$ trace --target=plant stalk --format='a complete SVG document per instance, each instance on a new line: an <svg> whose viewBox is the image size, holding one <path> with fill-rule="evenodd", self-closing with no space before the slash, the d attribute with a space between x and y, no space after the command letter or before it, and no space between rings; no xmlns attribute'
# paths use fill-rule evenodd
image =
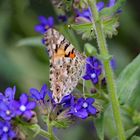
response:
<svg viewBox="0 0 140 140"><path fill-rule="evenodd" d="M119 102L117 96L116 86L114 78L114 74L110 64L109 53L107 47L106 40L102 25L102 22L99 16L99 14L96 5L96 0L88 0L88 3L91 9L93 20L92 18L93 27L95 30L97 41L100 53L103 58L103 63L105 71L107 83L107 86L109 94L112 107L114 117L119 140L126 140L123 126L121 118Z"/></svg>
<svg viewBox="0 0 140 140"><path fill-rule="evenodd" d="M47 124L48 128L48 132L50 136L49 140L50 139L51 140L55 140L55 137L53 132L53 128L49 119L49 115L48 114Z"/></svg>

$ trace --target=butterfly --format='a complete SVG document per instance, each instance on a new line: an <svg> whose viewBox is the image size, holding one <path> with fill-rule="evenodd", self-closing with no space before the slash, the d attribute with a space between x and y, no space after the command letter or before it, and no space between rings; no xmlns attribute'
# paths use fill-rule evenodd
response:
<svg viewBox="0 0 140 140"><path fill-rule="evenodd" d="M50 28L45 32L44 37L44 42L46 46L50 59L50 81L51 89L53 94L53 98L56 103L60 103L63 97L70 94L74 89L78 83L79 80L82 75L84 69L85 63L85 56L83 55L77 50L74 47L65 37L56 30L54 28Z"/></svg>

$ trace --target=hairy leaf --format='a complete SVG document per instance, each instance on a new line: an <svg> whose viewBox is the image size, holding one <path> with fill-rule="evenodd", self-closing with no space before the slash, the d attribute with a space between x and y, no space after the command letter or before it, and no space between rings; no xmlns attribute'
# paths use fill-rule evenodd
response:
<svg viewBox="0 0 140 140"><path fill-rule="evenodd" d="M73 29L79 34L82 34L82 39L88 39L89 40L95 37L95 33L94 32L92 23L85 23L83 24L72 24L71 27Z"/></svg>
<svg viewBox="0 0 140 140"><path fill-rule="evenodd" d="M104 18L103 22L103 26L106 37L107 36L110 38L112 38L113 35L117 35L118 31L117 33L117 27L119 26L118 17L117 16L115 17L108 17Z"/></svg>
<svg viewBox="0 0 140 140"><path fill-rule="evenodd" d="M102 20L103 29L106 36L108 36L110 38L114 35L116 35L118 33L117 30L118 25L119 27L118 16L114 16L114 17L109 16L107 17L103 17ZM81 24L73 24L72 23L71 28L74 29L77 33L82 34L82 38L85 39L92 40L90 39L95 38L95 31L94 27L92 23L83 23Z"/></svg>

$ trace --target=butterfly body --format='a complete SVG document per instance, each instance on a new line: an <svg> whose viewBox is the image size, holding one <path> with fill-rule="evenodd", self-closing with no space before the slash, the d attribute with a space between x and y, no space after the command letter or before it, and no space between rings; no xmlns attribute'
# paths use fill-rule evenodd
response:
<svg viewBox="0 0 140 140"><path fill-rule="evenodd" d="M46 44L50 59L50 77L51 89L53 93L53 97L56 103L57 103L61 102L62 98L67 95L71 93L77 85L80 78L84 69L85 61L85 56L83 56L80 52L76 50L73 46L64 36L54 29L51 28L47 30L44 36L45 44Z"/></svg>

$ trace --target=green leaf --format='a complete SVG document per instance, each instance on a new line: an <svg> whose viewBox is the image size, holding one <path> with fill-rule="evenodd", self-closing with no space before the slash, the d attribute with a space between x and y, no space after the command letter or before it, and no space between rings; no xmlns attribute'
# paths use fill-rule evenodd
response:
<svg viewBox="0 0 140 140"><path fill-rule="evenodd" d="M104 140L104 114L102 113L99 118L96 119L94 123L95 123L96 129L97 130L97 134L100 140Z"/></svg>
<svg viewBox="0 0 140 140"><path fill-rule="evenodd" d="M112 38L113 35L117 35L118 31L117 30L118 25L119 27L118 16L114 16L112 17L105 17L103 21L103 26L106 37L107 36L110 38Z"/></svg>
<svg viewBox="0 0 140 140"><path fill-rule="evenodd" d="M140 137L138 136L134 136L130 139L133 140L140 140Z"/></svg>
<svg viewBox="0 0 140 140"><path fill-rule="evenodd" d="M87 43L84 45L86 56L94 56L92 55L96 56L97 52L97 50L94 46L89 43Z"/></svg>
<svg viewBox="0 0 140 140"><path fill-rule="evenodd" d="M70 27L75 30L78 34L82 34L82 39L86 39L91 40L93 38L95 38L95 33L94 32L92 23L86 23L82 24L71 24Z"/></svg>
<svg viewBox="0 0 140 140"><path fill-rule="evenodd" d="M125 134L126 134L126 137L127 139L131 137L134 132L138 129L138 126L132 128L128 130L127 130Z"/></svg>
<svg viewBox="0 0 140 140"><path fill-rule="evenodd" d="M114 35L116 35L118 33L117 30L118 25L119 27L118 16L112 16L114 17L109 16L111 17L107 16L109 17L104 17L102 18L102 22L104 30L105 35L109 37L110 38ZM82 34L82 38L84 39L88 39L89 40L93 38L95 38L95 32L94 27L92 23L83 23L81 24L72 24L69 26L77 32L77 33Z"/></svg>
<svg viewBox="0 0 140 140"><path fill-rule="evenodd" d="M44 46L41 41L42 39L42 37L30 37L32 38L21 39L23 40L18 41L16 45L17 47L28 46L33 46L40 47Z"/></svg>
<svg viewBox="0 0 140 140"><path fill-rule="evenodd" d="M125 133L126 137L126 139L130 138L133 134L134 132L135 134L135 132L138 128L138 126L136 126L132 128L127 130ZM117 140L117 137L115 137L111 140Z"/></svg>
<svg viewBox="0 0 140 140"><path fill-rule="evenodd" d="M122 104L127 102L131 97L133 94L134 89L135 89L138 84L139 79L140 75L140 69L139 65L140 61L140 55L139 55L127 66L126 67L123 71L122 71L117 80L117 84L118 96L120 100L120 104L121 102Z"/></svg>

